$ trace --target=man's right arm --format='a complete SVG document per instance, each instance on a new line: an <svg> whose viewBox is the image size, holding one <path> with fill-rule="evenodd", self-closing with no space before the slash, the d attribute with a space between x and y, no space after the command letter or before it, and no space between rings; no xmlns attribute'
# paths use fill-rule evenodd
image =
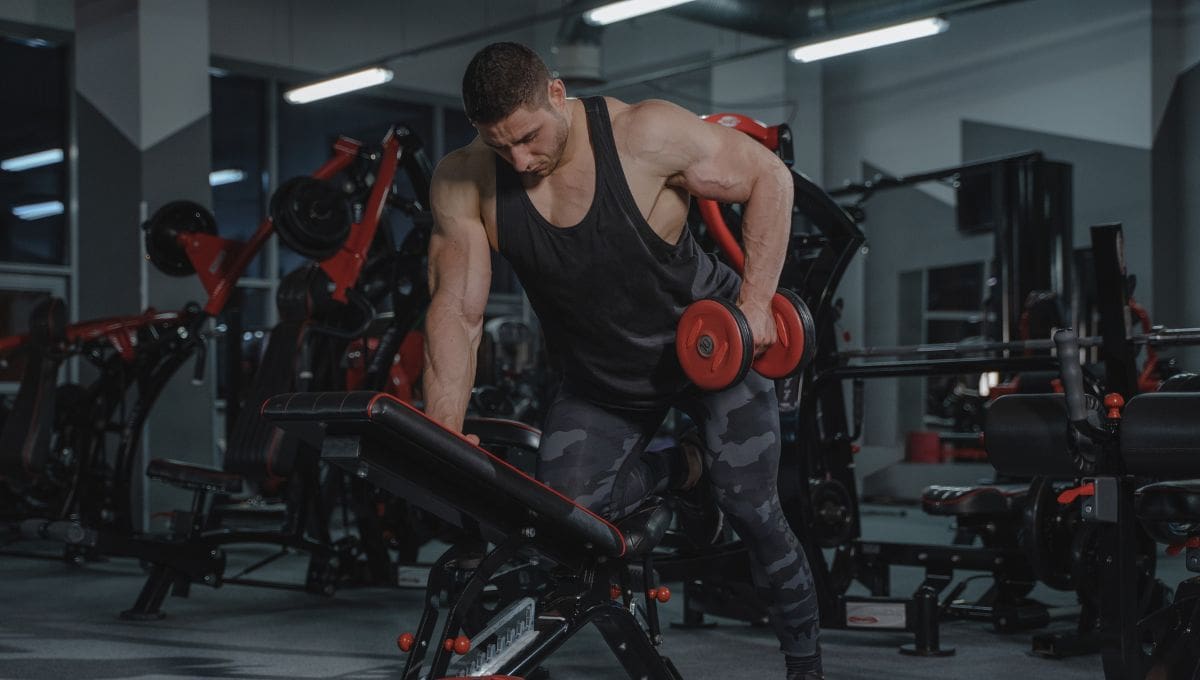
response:
<svg viewBox="0 0 1200 680"><path fill-rule="evenodd" d="M435 224L429 245L429 281L431 300L426 319L425 368L423 381L426 415L455 432L461 429L476 371L476 355L482 332L483 318L491 281L491 256L481 210L478 180L473 176L467 150L459 150L444 158L435 171L431 187L431 205Z"/></svg>

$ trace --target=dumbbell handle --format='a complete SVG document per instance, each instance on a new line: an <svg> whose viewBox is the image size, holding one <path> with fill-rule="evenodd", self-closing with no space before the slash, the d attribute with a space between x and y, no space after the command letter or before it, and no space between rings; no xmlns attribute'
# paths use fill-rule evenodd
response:
<svg viewBox="0 0 1200 680"><path fill-rule="evenodd" d="M1087 413L1083 389L1082 372L1080 364L1080 351L1078 338L1072 329L1063 329L1056 332L1053 337L1056 348L1060 367L1060 376L1066 400L1069 419L1075 424L1087 421Z"/></svg>

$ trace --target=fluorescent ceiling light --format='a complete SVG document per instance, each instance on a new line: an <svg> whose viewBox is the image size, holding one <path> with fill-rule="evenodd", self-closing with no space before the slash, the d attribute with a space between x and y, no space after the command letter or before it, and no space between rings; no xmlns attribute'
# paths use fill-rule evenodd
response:
<svg viewBox="0 0 1200 680"><path fill-rule="evenodd" d="M239 182L245 179L245 172L238 169L223 169L221 170L213 171L209 173L209 183L212 187Z"/></svg>
<svg viewBox="0 0 1200 680"><path fill-rule="evenodd" d="M386 83L392 80L394 73L389 69L378 67L373 67L288 90L284 95L285 100L293 104L306 103Z"/></svg>
<svg viewBox="0 0 1200 680"><path fill-rule="evenodd" d="M54 148L7 159L0 162L0 169L5 171L16 172L58 163L63 161L64 155L62 148Z"/></svg>
<svg viewBox="0 0 1200 680"><path fill-rule="evenodd" d="M583 20L587 23L593 25L606 25L683 4L692 0L622 0L587 11L583 15Z"/></svg>
<svg viewBox="0 0 1200 680"><path fill-rule="evenodd" d="M13 207L12 212L15 216L23 220L35 220L54 215L62 214L64 210L64 205L60 200L40 203L23 205Z"/></svg>
<svg viewBox="0 0 1200 680"><path fill-rule="evenodd" d="M936 17L932 17L888 27L794 48L788 53L792 60L805 63L854 52L938 34L948 29L948 22Z"/></svg>

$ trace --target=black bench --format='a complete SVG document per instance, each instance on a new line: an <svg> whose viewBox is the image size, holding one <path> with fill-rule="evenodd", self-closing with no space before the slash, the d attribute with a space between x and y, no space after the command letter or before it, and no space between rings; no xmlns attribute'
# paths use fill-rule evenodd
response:
<svg viewBox="0 0 1200 680"><path fill-rule="evenodd" d="M303 387L302 376L319 371L319 362L337 354L329 339L314 332L314 304L308 292L319 272L314 264L293 271L283 281L276 301L281 321L273 328L242 408L238 412L220 468L163 458L151 459L146 470L146 477L193 493L190 511L175 511L170 534L165 538L148 538L125 548L135 552L153 550L152 569L133 607L121 613L124 619L153 620L163 617L161 606L169 592L186 598L193 582L215 587L232 584L300 589L316 594L332 595L339 583L348 580L354 561L351 543L333 541L328 521L332 511L322 494L318 451L283 432L262 417L258 407L271 396ZM305 552L309 558L303 585L249 578L254 572L289 551ZM225 547L240 544L279 545L281 552L232 574L225 573ZM248 502L237 495L253 491L262 494Z"/></svg>
<svg viewBox="0 0 1200 680"><path fill-rule="evenodd" d="M990 483L971 486L932 485L922 491L922 509L928 514L940 516L951 516L961 519L972 519L976 518L989 521L1019 518L1029 489L1029 483L1007 484Z"/></svg>
<svg viewBox="0 0 1200 680"><path fill-rule="evenodd" d="M1121 420L1120 447L1128 472L1139 477L1164 480L1141 486L1134 494L1133 511L1147 533L1157 541L1168 545L1168 556L1184 552L1186 569L1194 574L1200 574L1200 394L1193 392L1159 392L1135 396L1125 407ZM1200 665L1200 582L1200 575L1192 575L1177 585L1173 603L1149 615L1139 623L1138 634L1155 642L1155 651L1149 662L1158 677L1194 677ZM1195 385L1177 381L1175 385L1165 385L1164 390L1186 384L1182 389L1195 389Z"/></svg>
<svg viewBox="0 0 1200 680"><path fill-rule="evenodd" d="M1200 573L1200 393L1148 393L1130 400L1123 413L1120 436L1121 450L1129 472L1142 477L1164 480L1140 487L1135 494L1134 510L1142 524L1157 541L1188 550L1187 569Z"/></svg>
<svg viewBox="0 0 1200 680"><path fill-rule="evenodd" d="M489 452L438 425L407 404L377 392L287 394L274 397L264 405L263 414L284 429L321 446L323 460L345 468L496 547L471 564L468 578L451 568L462 552L453 546L429 574L427 605L416 633L400 643L410 648L402 678L440 678L449 672L464 675L522 675L533 671L560 645L590 623L598 629L631 679L677 680L680 676L670 661L655 648L661 642L655 605L668 594L657 585L648 555L668 528L672 513L653 498L630 516L614 522L596 515ZM463 638L467 617L495 572L518 556L533 554L544 569L548 561L554 565L547 589L511 602L469 640ZM453 584L460 577L463 585L450 589L453 595L442 633L435 639L438 594ZM645 593L644 628L635 617L634 593Z"/></svg>

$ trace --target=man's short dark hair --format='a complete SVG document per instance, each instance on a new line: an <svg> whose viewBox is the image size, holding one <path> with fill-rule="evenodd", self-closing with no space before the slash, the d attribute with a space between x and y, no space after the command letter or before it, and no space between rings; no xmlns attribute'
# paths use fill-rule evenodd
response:
<svg viewBox="0 0 1200 680"><path fill-rule="evenodd" d="M463 103L468 119L477 124L496 123L523 106L542 107L548 102L546 86L551 77L549 70L535 51L521 44L510 42L497 42L484 47L473 57L464 74L462 88Z"/></svg>

